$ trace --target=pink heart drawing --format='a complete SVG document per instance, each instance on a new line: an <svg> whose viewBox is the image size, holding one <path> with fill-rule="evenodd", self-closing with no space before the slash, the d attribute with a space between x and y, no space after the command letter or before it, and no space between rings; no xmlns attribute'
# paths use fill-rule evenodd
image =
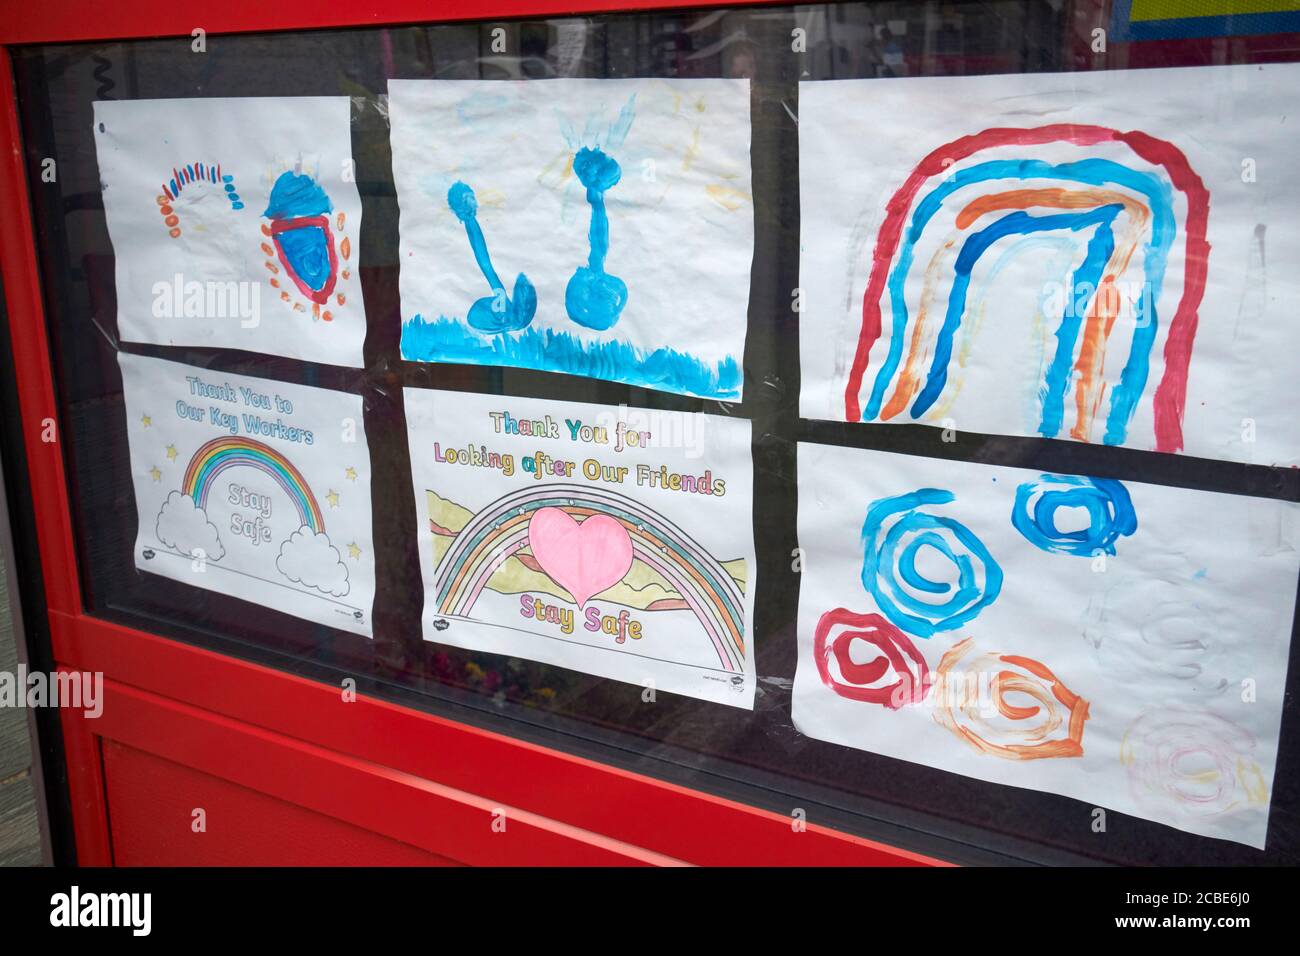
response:
<svg viewBox="0 0 1300 956"><path fill-rule="evenodd" d="M556 507L545 507L535 512L529 522L528 535L530 548L535 559L548 576L572 595L581 610L590 598L618 582L629 572L633 560L633 546L627 530L616 520L606 515L592 515L580 524L566 512Z"/></svg>

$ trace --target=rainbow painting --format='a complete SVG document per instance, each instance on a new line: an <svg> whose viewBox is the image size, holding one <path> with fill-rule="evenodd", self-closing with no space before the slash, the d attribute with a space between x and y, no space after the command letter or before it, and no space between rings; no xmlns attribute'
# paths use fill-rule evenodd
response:
<svg viewBox="0 0 1300 956"><path fill-rule="evenodd" d="M251 467L271 477L288 496L296 508L301 527L305 526L315 533L323 533L325 529L321 509L312 491L297 468L283 455L266 444L247 437L221 437L209 441L197 449L187 467L181 487L182 494L189 495L198 508L206 510L208 495L217 477L231 467Z"/></svg>
<svg viewBox="0 0 1300 956"><path fill-rule="evenodd" d="M1295 110L1300 108L1300 63L801 82L799 89L799 275L792 306L798 315L801 417L854 423L929 426L945 444L971 434L1040 438L1278 466L1300 466L1300 430L1285 383L1295 380L1300 330L1288 311L1289 265L1300 251L1300 230L1289 213L1300 206L1300 181L1278 173L1289 166Z"/></svg>
<svg viewBox="0 0 1300 956"><path fill-rule="evenodd" d="M172 168L170 177L165 179L155 200L169 235L178 239L181 235L180 221L177 209L177 201L186 187L195 183L221 186L232 211L244 210L245 205L237 191L233 175L223 172L220 163L195 162Z"/></svg>
<svg viewBox="0 0 1300 956"><path fill-rule="evenodd" d="M852 421L889 420L905 414L914 420L942 407L957 360L957 341L962 324L971 321L972 277L981 258L1004 246L999 241L1057 234L1081 249L1066 286L1064 313L1054 334L1058 342L1041 381L1040 436L1054 438L1066 430L1076 440L1124 444L1136 407L1151 387L1151 360L1162 318L1157 312L1172 252L1182 263L1181 297L1168 321L1161 374L1152 391L1156 450L1180 451L1187 379L1210 251L1206 238L1210 193L1177 146L1144 133L1090 125L1050 124L1020 128L989 128L929 151L889 200L875 242L861 314L861 325L844 395L845 418ZM1128 345L1117 384L1109 388L1102 372L1123 306L1120 289L1141 262ZM1056 163L1028 154L1026 148L1058 144L1086 149L1103 144L1124 149L1130 163L1094 155ZM930 229L942 227L936 214L945 206L953 210L952 228L928 265L917 263L917 245ZM874 369L869 360L887 315L891 331L888 350ZM910 307L906 291L909 282L920 283L919 305ZM985 273L995 277L1005 258Z"/></svg>
<svg viewBox="0 0 1300 956"><path fill-rule="evenodd" d="M580 522L597 515L608 516L624 528L631 540L633 557L666 579L700 623L702 631L714 648L721 671L738 675L745 669L744 598L735 580L722 564L675 524L626 495L598 488L548 484L507 494L473 516L457 535L437 566L431 590L440 616L470 617L475 604L495 572L510 558L530 547L530 521L540 509L557 508Z"/></svg>

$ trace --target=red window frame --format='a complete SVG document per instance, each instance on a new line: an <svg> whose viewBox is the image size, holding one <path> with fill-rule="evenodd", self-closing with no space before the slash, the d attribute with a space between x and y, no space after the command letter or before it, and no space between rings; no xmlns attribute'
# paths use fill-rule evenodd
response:
<svg viewBox="0 0 1300 956"><path fill-rule="evenodd" d="M344 705L337 688L99 619L85 612L82 601L62 447L42 434L59 416L43 302L10 45L187 36L195 26L220 34L714 6L706 0L491 0L432 4L415 0L371 0L369 13L290 0L272 5L225 4L180 19L174 3L152 0L103 5L47 0L12 9L0 23L0 253L53 660L60 668L105 674L104 716L92 721L72 709L60 712L77 860L85 866L114 863L102 750L107 741L184 764L194 753L205 753L203 771L250 788L275 790L278 797L460 862L539 863L942 865L938 860L812 824L798 832L792 818L369 697ZM506 805L517 823L508 842L489 837L491 814ZM730 0L730 6L755 4L755 0Z"/></svg>

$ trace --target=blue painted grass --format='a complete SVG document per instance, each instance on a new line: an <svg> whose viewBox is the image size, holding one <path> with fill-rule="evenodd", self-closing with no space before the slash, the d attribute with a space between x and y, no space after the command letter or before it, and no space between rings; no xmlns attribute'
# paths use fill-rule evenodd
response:
<svg viewBox="0 0 1300 956"><path fill-rule="evenodd" d="M431 322L418 315L402 324L401 355L407 361L447 362L535 369L603 379L648 388L717 399L739 400L743 374L735 360L729 357L712 366L688 354L663 347L648 353L622 342L585 342L567 333L530 328L522 332L487 336L478 335L458 321L441 317Z"/></svg>

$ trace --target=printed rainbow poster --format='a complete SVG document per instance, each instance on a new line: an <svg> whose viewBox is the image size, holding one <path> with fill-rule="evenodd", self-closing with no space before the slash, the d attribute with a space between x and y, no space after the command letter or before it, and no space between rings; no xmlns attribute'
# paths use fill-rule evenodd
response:
<svg viewBox="0 0 1300 956"><path fill-rule="evenodd" d="M803 558L792 718L802 734L995 783L1061 794L1079 801L1078 827L1090 827L1101 807L1195 833L1264 848L1276 762L1300 559L1296 546L1300 506L1291 502L1166 487L1105 477L1059 474L800 443L798 532Z"/></svg>
<svg viewBox="0 0 1300 956"><path fill-rule="evenodd" d="M349 367L362 366L366 321L358 269L361 208L351 156L350 101L345 97L254 97L95 102L94 131L106 219L115 257L118 335L122 341L236 349Z"/></svg>
<svg viewBox="0 0 1300 956"><path fill-rule="evenodd" d="M374 588L369 455L362 423L362 401L357 395L219 372L120 352L138 530L134 552L136 569L370 638Z"/></svg>
<svg viewBox="0 0 1300 956"><path fill-rule="evenodd" d="M449 362L546 370L728 401L741 400L754 223L750 176L750 95L747 81L727 79L557 79L524 82L400 80L389 81L393 172L400 205L401 354L408 361Z"/></svg>
<svg viewBox="0 0 1300 956"><path fill-rule="evenodd" d="M752 641L753 555L749 424L712 416L407 388L405 397L425 594L423 630L429 641L547 663L640 686L751 709L755 690Z"/></svg>
<svg viewBox="0 0 1300 956"><path fill-rule="evenodd" d="M1300 261L1300 180L1288 175L1291 121L1300 107L1300 63L1062 74L808 82L800 84L802 413L807 417L871 423L926 424L949 431L1045 437L1265 464L1300 464L1300 421L1291 413L1289 388L1300 368L1300 328L1287 309L1297 290L1292 264Z"/></svg>

